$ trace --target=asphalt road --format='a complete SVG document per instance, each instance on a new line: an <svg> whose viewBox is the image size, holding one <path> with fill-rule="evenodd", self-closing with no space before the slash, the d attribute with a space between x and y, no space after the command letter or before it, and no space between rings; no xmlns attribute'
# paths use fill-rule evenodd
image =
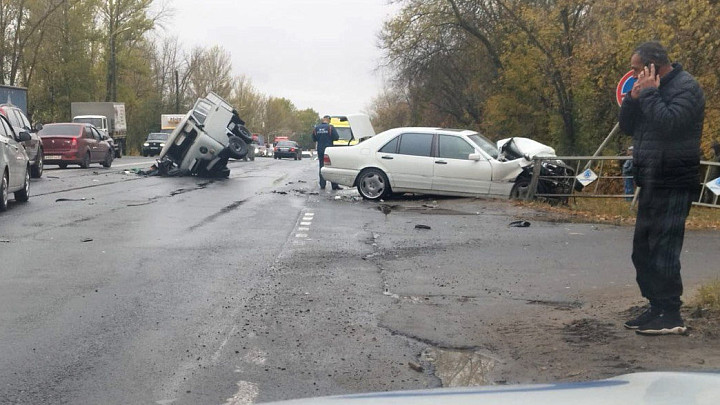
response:
<svg viewBox="0 0 720 405"><path fill-rule="evenodd" d="M148 167L152 159L126 157L115 161L112 168L66 169L47 168L43 178L32 181L29 203L12 203L0 220L0 404L110 404L244 404L309 396L446 386L436 359L426 357L428 348L482 349L491 358L502 355L491 342L503 338L502 330L489 326L530 303L581 306L591 295L614 291L625 297L636 294L629 263L631 228L596 225L534 222L530 228L507 228L508 222L526 214L503 201L410 198L393 202L388 216L379 211L377 205L359 200L354 190L320 191L316 188L317 161L260 159L250 162L232 162L230 179L140 177L128 169ZM687 286L717 277L718 239L717 233L688 233L684 258Z"/></svg>

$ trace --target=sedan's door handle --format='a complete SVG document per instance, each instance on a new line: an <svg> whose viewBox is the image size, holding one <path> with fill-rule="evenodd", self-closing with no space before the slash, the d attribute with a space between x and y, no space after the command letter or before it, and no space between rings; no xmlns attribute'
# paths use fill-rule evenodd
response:
<svg viewBox="0 0 720 405"><path fill-rule="evenodd" d="M436 164L447 164L447 162L445 161L435 161Z"/></svg>
<svg viewBox="0 0 720 405"><path fill-rule="evenodd" d="M380 158L390 160L395 159L391 156L383 156Z"/></svg>

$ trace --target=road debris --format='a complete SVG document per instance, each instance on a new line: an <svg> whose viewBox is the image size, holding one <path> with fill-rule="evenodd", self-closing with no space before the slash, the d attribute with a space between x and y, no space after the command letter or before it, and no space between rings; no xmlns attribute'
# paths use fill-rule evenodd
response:
<svg viewBox="0 0 720 405"><path fill-rule="evenodd" d="M431 227L428 225L420 224L416 224L415 227L415 229L431 230Z"/></svg>
<svg viewBox="0 0 720 405"><path fill-rule="evenodd" d="M532 224L530 222L523 220L512 221L508 226L511 227L528 227Z"/></svg>
<svg viewBox="0 0 720 405"><path fill-rule="evenodd" d="M84 243L88 242L92 242L94 240L91 238L84 238L80 241Z"/></svg>
<svg viewBox="0 0 720 405"><path fill-rule="evenodd" d="M56 202L71 202L82 201L86 201L86 198L82 197L84 198L59 198L54 201Z"/></svg>
<svg viewBox="0 0 720 405"><path fill-rule="evenodd" d="M417 372L418 372L422 373L424 370L423 366L417 363L410 361L412 362L408 362L408 367Z"/></svg>

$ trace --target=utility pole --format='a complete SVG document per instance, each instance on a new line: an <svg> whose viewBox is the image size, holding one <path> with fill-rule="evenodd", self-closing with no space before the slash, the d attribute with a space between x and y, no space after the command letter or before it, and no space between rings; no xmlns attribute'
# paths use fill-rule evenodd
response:
<svg viewBox="0 0 720 405"><path fill-rule="evenodd" d="M177 68L174 73L175 73L175 113L178 114L180 113L179 91L179 76Z"/></svg>

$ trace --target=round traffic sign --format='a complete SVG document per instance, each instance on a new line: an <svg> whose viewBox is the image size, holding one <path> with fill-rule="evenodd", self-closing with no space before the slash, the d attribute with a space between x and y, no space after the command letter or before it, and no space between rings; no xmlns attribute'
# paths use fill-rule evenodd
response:
<svg viewBox="0 0 720 405"><path fill-rule="evenodd" d="M636 79L633 76L634 72L635 71L631 70L622 77L617 86L616 93L616 100L619 106L622 104L623 97L629 92L631 91Z"/></svg>

